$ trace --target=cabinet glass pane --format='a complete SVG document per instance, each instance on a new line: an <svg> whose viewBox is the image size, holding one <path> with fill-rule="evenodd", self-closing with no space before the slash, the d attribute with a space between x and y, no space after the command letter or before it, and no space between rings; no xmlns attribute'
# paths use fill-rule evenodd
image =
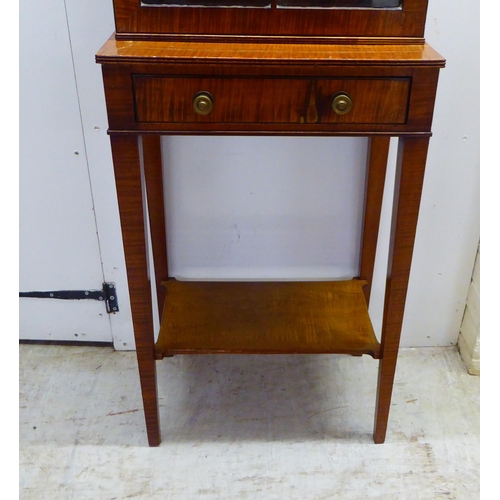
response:
<svg viewBox="0 0 500 500"><path fill-rule="evenodd" d="M163 6L180 7L184 6L191 7L243 7L266 8L271 8L271 0L141 0L141 4L145 6L157 6L161 7Z"/></svg>
<svg viewBox="0 0 500 500"><path fill-rule="evenodd" d="M380 9L392 9L401 7L403 0L277 0L277 8L297 7L306 8L310 7L319 8L342 8L365 9L375 8Z"/></svg>

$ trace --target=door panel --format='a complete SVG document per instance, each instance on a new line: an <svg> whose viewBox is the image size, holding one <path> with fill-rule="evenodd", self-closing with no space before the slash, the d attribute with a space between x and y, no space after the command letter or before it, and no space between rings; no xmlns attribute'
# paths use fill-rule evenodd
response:
<svg viewBox="0 0 500 500"><path fill-rule="evenodd" d="M20 281L20 291L99 289L104 281L89 178L84 137L82 131L77 90L73 68L71 48L63 0L48 0L44 2L25 0L20 5ZM87 341L111 342L110 323L103 302L21 298L20 303L20 335L21 339L80 340L83 331Z"/></svg>
<svg viewBox="0 0 500 500"><path fill-rule="evenodd" d="M120 350L135 349L127 279L113 169L109 136L107 134L108 125L101 70L101 66L95 63L95 53L114 31L113 5L111 1L93 0L65 0L67 15L68 29L71 35L71 46L74 63L74 72L78 88L81 117L81 124L85 139L88 162L88 172L92 188L93 197L103 270L106 281L116 283L120 312L109 316L112 337L115 349Z"/></svg>

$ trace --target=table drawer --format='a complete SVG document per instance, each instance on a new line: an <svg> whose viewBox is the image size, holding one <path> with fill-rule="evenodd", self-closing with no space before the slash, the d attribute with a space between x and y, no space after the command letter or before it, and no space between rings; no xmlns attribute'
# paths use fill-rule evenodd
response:
<svg viewBox="0 0 500 500"><path fill-rule="evenodd" d="M266 123L298 124L333 123L370 124L404 124L407 116L411 78L328 78L315 79L307 78L175 77L152 75L133 75L133 86L136 121L140 123Z"/></svg>

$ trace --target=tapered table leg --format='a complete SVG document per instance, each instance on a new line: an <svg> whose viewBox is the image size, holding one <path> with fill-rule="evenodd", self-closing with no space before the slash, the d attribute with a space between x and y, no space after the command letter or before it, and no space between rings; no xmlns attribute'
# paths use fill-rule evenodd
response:
<svg viewBox="0 0 500 500"><path fill-rule="evenodd" d="M142 139L143 148L144 172L147 194L147 199L152 247L157 299L159 316L161 321L166 292L165 287L161 284L168 279L168 268L165 215L165 210L163 188L163 171L161 147L161 135L145 135Z"/></svg>
<svg viewBox="0 0 500 500"><path fill-rule="evenodd" d="M390 137L386 136L373 136L369 140L367 163L366 187L364 217L360 266L360 279L368 281L364 288L364 292L367 305L369 305L370 294L372 285L380 221L388 157L390 142Z"/></svg>
<svg viewBox="0 0 500 500"><path fill-rule="evenodd" d="M158 446L160 442L160 435L156 378L156 362L154 358L154 337L151 292L147 269L147 259L145 231L145 225L138 142L138 137L130 135L111 135L111 142L117 192L129 287L137 356L149 445Z"/></svg>
<svg viewBox="0 0 500 500"><path fill-rule="evenodd" d="M429 137L407 137L399 139L398 158L396 176L388 270L385 298L381 345L381 359L379 363L379 370L374 435L374 443L383 443L385 439L401 332L415 236L429 140Z"/></svg>

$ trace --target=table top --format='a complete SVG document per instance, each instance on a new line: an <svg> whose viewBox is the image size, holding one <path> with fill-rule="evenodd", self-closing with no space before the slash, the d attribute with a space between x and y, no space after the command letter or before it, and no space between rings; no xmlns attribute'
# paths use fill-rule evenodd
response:
<svg viewBox="0 0 500 500"><path fill-rule="evenodd" d="M428 44L366 45L332 44L272 44L264 43L202 42L142 41L116 40L114 34L96 54L96 61L103 64L145 62L150 63L185 62L200 59L206 61L250 64L254 62L260 64L274 64L281 63L348 66L348 65L421 66L445 67L445 59Z"/></svg>

